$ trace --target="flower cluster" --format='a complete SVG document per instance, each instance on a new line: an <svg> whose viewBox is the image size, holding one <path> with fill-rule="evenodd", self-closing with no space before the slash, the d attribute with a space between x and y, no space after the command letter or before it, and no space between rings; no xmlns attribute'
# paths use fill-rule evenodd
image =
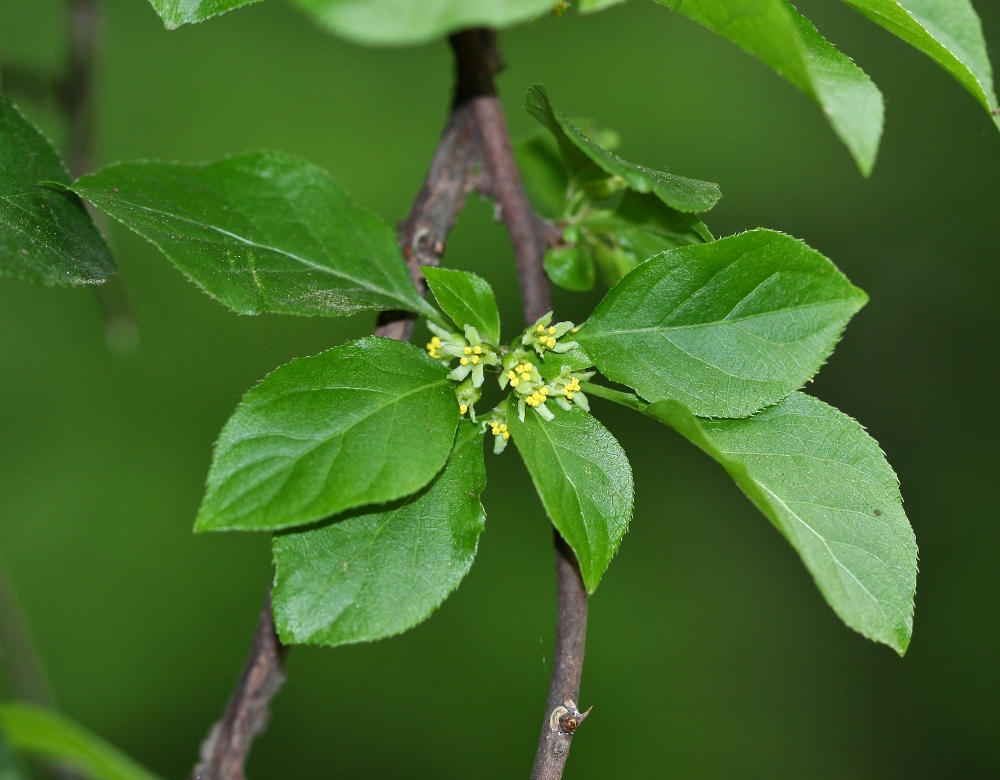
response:
<svg viewBox="0 0 1000 780"><path fill-rule="evenodd" d="M541 375L546 353L564 354L580 346L574 341L564 341L563 337L577 330L572 322L552 323L552 313L548 313L528 328L510 348L499 348L483 340L476 328L466 325L462 334L450 331L432 322L427 323L433 335L426 347L429 356L451 369L448 378L456 382L456 392L461 416L468 414L473 423L477 420L475 404L479 401L487 367L496 372L501 390L511 389L510 400L516 400L517 417L523 422L529 407L547 421L555 417L547 402L554 401L567 412L575 405L589 412L589 403L580 383L593 376L593 372L574 371L570 365L561 365L559 374L554 377L546 370L547 379ZM495 440L494 452L501 453L510 437L507 425L507 407L501 404L482 423L483 431L488 425Z"/></svg>

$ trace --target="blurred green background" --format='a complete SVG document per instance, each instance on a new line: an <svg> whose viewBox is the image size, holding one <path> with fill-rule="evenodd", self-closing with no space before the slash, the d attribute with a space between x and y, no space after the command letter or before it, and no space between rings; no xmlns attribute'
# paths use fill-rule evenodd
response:
<svg viewBox="0 0 1000 780"><path fill-rule="evenodd" d="M499 82L516 133L534 127L520 105L529 84L541 80L562 110L620 130L626 158L721 183L724 199L706 220L717 236L759 226L786 230L832 257L872 298L810 391L866 423L897 470L921 551L914 639L905 660L842 627L791 550L713 462L671 432L603 404L596 409L632 457L638 498L632 527L593 602L581 704L596 708L574 745L567 778L1000 778L1000 548L997 339L1000 334L1000 137L979 105L931 62L834 0L803 1L800 9L874 77L887 97L887 128L876 172L864 181L814 105L740 50L660 7L635 0L594 17L569 14L503 35L508 68ZM232 315L184 280L150 245L116 227L111 234L142 332L139 347L125 357L108 351L94 294L0 281L0 547L64 710L165 777L186 777L208 725L219 716L242 662L271 569L265 535L192 535L191 528L215 436L245 390L277 365L371 331L371 315L342 321ZM515 451L489 460L488 527L471 575L430 621L398 639L335 650L293 649L270 729L254 749L248 774L255 778L526 777L530 772L550 669L555 600L549 530L536 498L530 511L509 511L514 497L532 490ZM269 0L199 26L166 33L146 0L108 0L99 90L100 159L206 160L245 149L282 148L326 166L363 203L393 221L402 217L424 174L446 112L451 85L447 45L391 50L359 48L328 36L283 1ZM509 330L521 324L511 250L488 205L472 199L448 248L446 265L478 271L496 285ZM0 53L55 69L64 46L60 0L0 0ZM556 294L557 316L583 319L598 297ZM1000 48L1000 3L978 1L988 40ZM21 101L58 139L55 113Z"/></svg>

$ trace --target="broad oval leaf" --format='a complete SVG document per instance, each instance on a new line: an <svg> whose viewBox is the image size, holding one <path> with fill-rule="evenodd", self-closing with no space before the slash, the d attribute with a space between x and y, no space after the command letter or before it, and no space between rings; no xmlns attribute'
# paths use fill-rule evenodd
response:
<svg viewBox="0 0 1000 780"><path fill-rule="evenodd" d="M114 274L115 267L108 249L96 227L78 197L67 191L42 184L69 185L70 178L57 152L40 131L24 117L12 102L0 94L0 275L47 285L76 285L100 283Z"/></svg>
<svg viewBox="0 0 1000 780"><path fill-rule="evenodd" d="M79 772L91 780L158 780L157 776L146 770L109 744L59 713L26 703L5 703L0 706L0 726L10 743L19 751L46 759Z"/></svg>
<svg viewBox="0 0 1000 780"><path fill-rule="evenodd" d="M196 521L196 530L273 530L315 522L351 508L407 497L424 486L441 470L452 447L459 416L453 384L446 379L449 370L412 345L372 336L311 357L297 359L270 374L247 394L225 426L216 445L204 499Z"/></svg>
<svg viewBox="0 0 1000 780"><path fill-rule="evenodd" d="M500 28L527 21L550 11L554 4L552 0L295 0L296 4L308 12L322 25L336 34L361 43L381 45L403 45L427 42L465 28L480 27Z"/></svg>
<svg viewBox="0 0 1000 780"><path fill-rule="evenodd" d="M992 69L989 59L980 20L969 0L842 0L930 57L954 77L990 112L995 124L1000 128L1000 111L994 89Z"/></svg>
<svg viewBox="0 0 1000 780"><path fill-rule="evenodd" d="M187 277L231 309L244 314L273 313L336 316L363 310L399 309L434 315L434 310L420 296L406 268L393 231L377 215L354 204L328 172L303 160L279 152L241 154L208 164L137 162L113 164L78 180L72 188L102 210L156 245Z"/></svg>
<svg viewBox="0 0 1000 780"><path fill-rule="evenodd" d="M903 509L896 476L877 444L854 419L808 395L796 392L777 405L742 421L697 419L685 405L671 400L651 404L645 412L670 425L716 460L797 551L829 604L846 624L868 638L887 644L903 655L911 639L918 552L914 536Z"/></svg>
<svg viewBox="0 0 1000 780"><path fill-rule="evenodd" d="M526 110L554 134L559 144L571 176L579 173L589 161L608 174L621 178L627 187L641 193L653 193L669 206L683 212L702 212L711 209L722 196L717 184L686 178L636 165L624 160L596 143L552 106L543 85L537 84L529 89L526 101Z"/></svg>
<svg viewBox="0 0 1000 780"><path fill-rule="evenodd" d="M867 75L850 59L828 41L786 0L655 0L715 32L762 60L819 104L835 132L848 148L863 174L869 175L875 162L884 122L884 108L881 93Z"/></svg>
<svg viewBox="0 0 1000 780"><path fill-rule="evenodd" d="M164 21L165 26L169 29L175 29L184 24L200 22L239 7L261 1L259 0L150 0L154 9Z"/></svg>
<svg viewBox="0 0 1000 780"><path fill-rule="evenodd" d="M810 379L829 356L849 319L868 301L865 293L851 284L830 261L795 238L769 230L755 230L706 244L683 247L660 254L635 268L612 289L575 336L600 371L609 378L635 389L646 401L677 400L689 406L696 415L707 417L745 417L783 398Z"/></svg>
<svg viewBox="0 0 1000 780"><path fill-rule="evenodd" d="M567 412L551 403L554 420L546 421L529 408L522 423L514 412L507 417L512 438L527 468L549 518L575 553L588 593L594 592L627 530L632 514L634 490L631 468L625 453L613 435L593 416L576 407Z"/></svg>
<svg viewBox="0 0 1000 780"><path fill-rule="evenodd" d="M276 570L273 604L277 632L285 644L314 644L331 646L382 639L406 631L426 619L458 585L472 565L486 517L479 496L486 485L482 431L466 421L460 427L454 451L443 471L421 492L377 512L359 510L316 527L284 532L274 537L273 548Z"/></svg>
<svg viewBox="0 0 1000 780"><path fill-rule="evenodd" d="M596 271L594 259L584 246L553 247L548 249L544 257L544 268L549 279L558 286L571 291L582 292L591 290L594 286L596 279Z"/></svg>
<svg viewBox="0 0 1000 780"><path fill-rule="evenodd" d="M500 318L493 290L486 280L475 274L455 270L424 266L422 270L430 288L442 310L450 317L460 330L467 325L475 327L482 338L495 346L500 346Z"/></svg>

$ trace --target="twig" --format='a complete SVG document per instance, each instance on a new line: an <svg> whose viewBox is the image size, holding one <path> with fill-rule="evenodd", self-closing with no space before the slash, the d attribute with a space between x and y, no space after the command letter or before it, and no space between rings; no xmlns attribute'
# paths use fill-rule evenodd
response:
<svg viewBox="0 0 1000 780"><path fill-rule="evenodd" d="M590 709L581 713L577 707L585 650L588 607L586 591L575 556L558 532L554 530L558 597L557 628L553 667L546 709L546 717L542 728L531 780L557 780L562 777L572 738L577 728L590 713Z"/></svg>
<svg viewBox="0 0 1000 780"><path fill-rule="evenodd" d="M494 198L511 238L516 257L525 318L529 325L552 309L550 285L544 271L543 260L547 245L558 237L558 232L538 218L528 199L519 174L501 104L492 88L471 100L482 141L485 173L479 184ZM575 556L559 534L554 532L558 596L557 634L552 674L546 712L531 780L559 780L563 773L573 733L591 711L578 712L577 705L584 656L588 605L586 592ZM500 58L495 54L482 56L484 61L498 63ZM482 39L495 47L495 35Z"/></svg>
<svg viewBox="0 0 1000 780"><path fill-rule="evenodd" d="M285 682L283 663L284 650L275 631L269 588L247 658L235 689L231 696L222 719L214 725L201 746L200 758L191 775L192 780L242 780L245 776L244 771L245 763L254 739L265 730L270 717L269 702Z"/></svg>
<svg viewBox="0 0 1000 780"><path fill-rule="evenodd" d="M446 240L472 188L480 152L472 110L457 88L455 102L423 186L414 201L409 215L400 225L399 243L415 283L423 295L427 286L419 269L424 265L437 265L444 251ZM255 737L262 733L267 724L269 702L284 681L283 660L284 649L275 631L269 591L243 670L223 717L212 729L202 744L199 761L190 780L244 780L246 760ZM409 341L414 323L413 316L404 312L386 312L380 319L375 335ZM457 68L460 74L470 66L466 58L457 57Z"/></svg>

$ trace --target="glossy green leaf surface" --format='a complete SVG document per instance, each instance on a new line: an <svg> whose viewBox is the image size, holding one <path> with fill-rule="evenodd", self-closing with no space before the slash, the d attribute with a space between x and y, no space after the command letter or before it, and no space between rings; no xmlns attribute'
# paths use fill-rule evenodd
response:
<svg viewBox="0 0 1000 780"><path fill-rule="evenodd" d="M596 280L596 270L593 258L583 247L577 246L569 247L552 247L546 253L544 259L544 268L550 280L555 284L561 287L572 291L583 292L592 289Z"/></svg>
<svg viewBox="0 0 1000 780"><path fill-rule="evenodd" d="M212 163L193 165L159 162L116 163L78 180L72 189L155 245L191 280L228 307L242 314L272 313L336 316L363 310L402 310L434 314L434 310L417 294L391 229L379 216L354 204L327 171L298 158L274 152L243 154Z"/></svg>
<svg viewBox="0 0 1000 780"><path fill-rule="evenodd" d="M109 250L80 200L73 193L40 184L45 181L68 186L70 178L54 147L20 112L5 96L0 95L0 275L47 285L75 285L101 283L116 271Z"/></svg>
<svg viewBox="0 0 1000 780"><path fill-rule="evenodd" d="M401 45L421 43L443 37L452 32L471 27L487 27L500 28L527 21L549 12L555 3L550 0L295 0L296 4L311 14L320 24L336 34L361 43L381 45Z"/></svg>
<svg viewBox="0 0 1000 780"><path fill-rule="evenodd" d="M0 726L11 744L20 751L71 767L90 780L160 780L100 738L58 713L25 703L5 703L0 706Z"/></svg>
<svg viewBox="0 0 1000 780"><path fill-rule="evenodd" d="M884 121L884 107L880 91L863 71L828 41L786 0L655 0L724 37L760 59L787 79L803 93L817 101L835 132L848 148L863 174L868 176L875 162Z"/></svg>
<svg viewBox="0 0 1000 780"><path fill-rule="evenodd" d="M357 511L317 527L281 533L274 538L273 548L276 571L273 606L277 629L284 644L337 645L376 640L398 634L425 620L453 591L471 567L486 517L479 497L486 484L482 433L472 423L462 422L453 453L443 471L421 492L376 512Z"/></svg>
<svg viewBox="0 0 1000 780"><path fill-rule="evenodd" d="M995 124L1000 128L1000 113L994 88L992 67L988 55L981 24L970 0L842 0L903 40L929 56L953 76L990 112Z"/></svg>
<svg viewBox="0 0 1000 780"><path fill-rule="evenodd" d="M312 523L348 509L403 498L425 486L440 470L451 451L459 416L453 385L446 378L448 370L412 345L371 336L311 357L297 359L270 374L247 394L225 426L216 445L204 499L196 520L196 530L271 530Z"/></svg>
<svg viewBox="0 0 1000 780"><path fill-rule="evenodd" d="M515 142L514 147L517 164L527 192L535 208L544 216L551 219L558 219L563 216L566 200L568 184L567 172L552 134L539 127L535 132Z"/></svg>
<svg viewBox="0 0 1000 780"><path fill-rule="evenodd" d="M529 89L526 101L526 110L553 134L557 140L571 175L577 175L589 161L606 173L620 178L631 189L644 193L652 192L669 206L683 212L702 212L711 209L722 196L717 184L686 178L636 165L621 158L597 144L552 106L543 86L536 84Z"/></svg>
<svg viewBox="0 0 1000 780"><path fill-rule="evenodd" d="M233 9L256 2L261 0L150 0L153 7L163 20L168 29L174 29L184 24L200 22Z"/></svg>
<svg viewBox="0 0 1000 780"><path fill-rule="evenodd" d="M710 243L678 248L654 257L634 269L610 291L575 337L605 376L635 389L647 402L670 399L684 402L696 415L707 417L744 417L780 400L812 378L832 351L846 323L868 301L865 293L851 284L830 261L800 241L772 230L755 230Z"/></svg>
<svg viewBox="0 0 1000 780"><path fill-rule="evenodd" d="M448 269L425 266L422 270L430 288L442 310L450 317L460 331L467 325L474 326L482 337L495 347L500 345L500 318L493 290L485 279L475 274Z"/></svg>
<svg viewBox="0 0 1000 780"><path fill-rule="evenodd" d="M576 407L568 412L551 403L554 420L546 421L529 408L522 424L513 410L507 419L512 438L527 468L549 518L576 554L588 593L594 592L627 530L632 513L634 492L632 473L627 457L616 439L596 418Z"/></svg>
<svg viewBox="0 0 1000 780"><path fill-rule="evenodd" d="M903 655L911 639L918 552L914 536L903 509L896 476L878 445L855 420L814 398L795 392L779 404L743 420L708 420L696 418L685 405L670 400L649 405L646 413L667 423L720 463L746 495L761 510L797 551L829 604L847 625L870 639L887 644Z"/></svg>

